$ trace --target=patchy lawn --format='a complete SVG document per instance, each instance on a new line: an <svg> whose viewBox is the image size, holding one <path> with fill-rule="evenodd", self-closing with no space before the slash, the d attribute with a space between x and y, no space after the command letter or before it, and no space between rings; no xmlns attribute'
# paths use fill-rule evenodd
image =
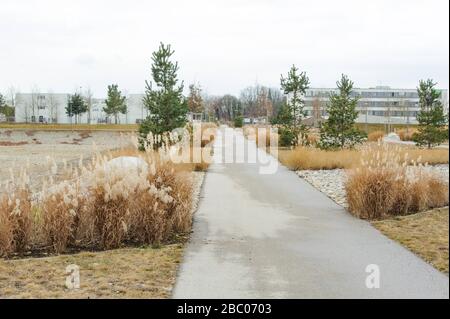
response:
<svg viewBox="0 0 450 319"><path fill-rule="evenodd" d="M449 207L407 216L398 217L386 220L373 222L374 226L387 236L397 241L419 256L439 270L449 274Z"/></svg>
<svg viewBox="0 0 450 319"><path fill-rule="evenodd" d="M154 248L130 248L99 252L86 252L70 255L64 255L41 258L32 258L13 260L0 259L0 298L169 298L175 281L176 272L182 257L184 244L173 244ZM66 267L72 264L78 265L80 270L80 289L70 290L65 287L66 273Z"/></svg>

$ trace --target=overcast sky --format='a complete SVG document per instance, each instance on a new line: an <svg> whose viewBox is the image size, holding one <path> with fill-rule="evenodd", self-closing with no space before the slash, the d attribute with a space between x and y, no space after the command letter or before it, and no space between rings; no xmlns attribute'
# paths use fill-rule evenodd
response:
<svg viewBox="0 0 450 319"><path fill-rule="evenodd" d="M188 1L92 0L65 1L59 0L0 0L0 92L4 93L11 84L26 93L35 85L42 91L71 92L80 87L90 87L98 97L105 96L107 84L117 83L124 93L143 93L145 79L150 79L151 53L156 50L160 41L171 44L176 51L174 57L180 63L180 77L187 84L198 81L208 94L238 94L243 87L257 83L277 87L281 73L286 73L292 64L307 72L313 86L333 87L342 72L348 74L359 88L380 85L415 88L420 78L434 78L441 88L447 88L449 83L449 0L300 0L296 1L272 0L192 0Z"/></svg>

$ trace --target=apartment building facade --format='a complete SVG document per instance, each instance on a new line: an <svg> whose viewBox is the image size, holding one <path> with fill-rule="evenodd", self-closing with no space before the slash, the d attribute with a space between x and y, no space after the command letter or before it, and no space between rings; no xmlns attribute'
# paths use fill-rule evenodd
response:
<svg viewBox="0 0 450 319"><path fill-rule="evenodd" d="M419 97L416 89L396 89L385 86L378 86L374 88L358 88L353 90L352 95L358 98L357 110L359 114L356 122L363 123L392 124L417 124L416 116L420 110L419 101ZM330 95L333 93L338 93L338 89L324 88L311 88L306 91L304 98L305 102L305 110L310 117L319 115L327 119L326 106L329 102ZM445 112L448 112L448 90L441 90L441 100L444 106Z"/></svg>
<svg viewBox="0 0 450 319"><path fill-rule="evenodd" d="M82 114L76 121L74 117L69 117L66 110L70 96L68 93L16 93L15 121L22 123L49 123L72 124L76 122L81 123L99 124L108 123L113 123L115 120L113 116L108 116L103 110L106 106L105 99L94 98L90 99L90 107L88 112ZM126 102L127 104L127 113L118 115L118 122L121 124L132 124L139 123L148 116L148 111L145 107L142 101L144 94L132 94L127 96Z"/></svg>

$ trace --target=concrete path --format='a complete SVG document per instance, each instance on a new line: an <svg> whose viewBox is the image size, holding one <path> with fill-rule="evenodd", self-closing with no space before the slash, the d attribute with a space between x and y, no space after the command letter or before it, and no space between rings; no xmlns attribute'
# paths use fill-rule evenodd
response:
<svg viewBox="0 0 450 319"><path fill-rule="evenodd" d="M281 166L275 175L260 175L256 164L212 164L204 182L200 205L194 219L193 233L184 257L173 294L173 298L449 298L449 278L432 267L398 244L385 237L368 223L353 217L327 197L315 189L292 172ZM380 288L368 289L366 285L366 267L371 264L378 265L380 273ZM234 145L222 145L220 133L215 146L215 156L220 156L221 151L230 149ZM244 144L244 136L236 134L236 144ZM259 151L253 143L249 143L249 151Z"/></svg>

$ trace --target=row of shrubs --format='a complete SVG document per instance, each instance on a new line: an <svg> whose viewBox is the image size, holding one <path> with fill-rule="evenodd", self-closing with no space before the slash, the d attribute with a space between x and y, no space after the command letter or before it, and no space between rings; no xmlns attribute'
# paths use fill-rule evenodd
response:
<svg viewBox="0 0 450 319"><path fill-rule="evenodd" d="M426 165L410 165L411 161L406 154L401 155L399 148L385 145L379 147L378 151L366 149L362 155L363 161L359 167L349 171L345 187L350 212L360 218L367 219L381 219L392 216L406 215L432 208L447 206L449 201L449 187L447 181L427 170Z"/></svg>
<svg viewBox="0 0 450 319"><path fill-rule="evenodd" d="M58 253L74 249L110 249L119 247L125 244L157 244L169 240L177 234L189 231L192 218L192 183L190 175L186 172L175 168L173 164L160 161L153 155L148 153L142 157L143 165L133 170L109 165L109 158L98 156L86 167L72 169L68 179L59 183L54 183L50 180L39 194L31 194L26 174L22 174L21 180L11 181L9 185L10 191L0 196L0 256L10 256L14 254L41 250Z"/></svg>

